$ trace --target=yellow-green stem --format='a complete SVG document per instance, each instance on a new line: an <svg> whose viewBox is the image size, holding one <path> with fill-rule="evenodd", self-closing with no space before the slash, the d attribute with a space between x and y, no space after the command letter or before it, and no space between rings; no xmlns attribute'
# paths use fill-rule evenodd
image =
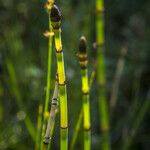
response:
<svg viewBox="0 0 150 150"><path fill-rule="evenodd" d="M53 36L51 35L49 36L48 47L48 60L47 73L47 77L46 92L45 102L44 106L43 117L42 134L41 146L41 150L43 149L43 140L45 132L47 119L49 118L47 117L48 111L48 103L50 98L50 94L51 78L51 70L52 54L52 46ZM48 16L49 24L49 28L51 34L52 31L50 16L50 11Z"/></svg>
<svg viewBox="0 0 150 150"><path fill-rule="evenodd" d="M112 149L110 147L109 130L109 124L108 111L108 107L106 95L106 80L105 67L104 50L104 14L104 1L102 0L96 0L96 39L98 55L97 60L98 61L97 64L98 64L97 69L98 73L97 78L98 76L99 92L99 103L100 121L100 125L102 133L102 142L101 146L102 150L108 150Z"/></svg>
<svg viewBox="0 0 150 150"><path fill-rule="evenodd" d="M51 10L51 18L54 35L55 43L56 53L57 67L58 79L59 89L60 107L60 149L63 150L68 150L68 118L67 101L67 93L66 88L65 73L64 60L62 48L61 35L61 26L60 28L61 20L61 15L59 10L57 6L55 5L54 5Z"/></svg>
<svg viewBox="0 0 150 150"><path fill-rule="evenodd" d="M86 47L86 39L83 35L80 39L79 48L79 56L78 54L79 59L79 63L81 68L81 72L82 92L83 104L82 108L83 112L83 120L84 136L84 150L90 150L91 148L91 139L90 126L91 128L90 119L90 110L89 93L89 87L88 74L87 63L88 63Z"/></svg>
<svg viewBox="0 0 150 150"><path fill-rule="evenodd" d="M81 72L82 85L83 99L83 120L84 136L84 150L90 150L91 148L91 142L90 127L90 110L89 95L88 79L87 69L82 69Z"/></svg>
<svg viewBox="0 0 150 150"><path fill-rule="evenodd" d="M42 120L42 116L43 108L41 104L39 104L38 117L37 126L36 135L36 139L35 150L39 150L40 148L40 136L41 132Z"/></svg>
<svg viewBox="0 0 150 150"><path fill-rule="evenodd" d="M73 135L70 146L70 150L73 150L74 149L77 138L81 125L83 117L83 112L81 107L80 113L76 124L76 125ZM89 82L89 87L90 87L89 89L90 91L95 77L95 72L96 74L95 70L96 69L94 69L91 74Z"/></svg>
<svg viewBox="0 0 150 150"><path fill-rule="evenodd" d="M81 109L78 119L76 125L73 135L73 137L71 141L70 148L70 150L73 150L74 149L77 138L81 125L83 117L83 113L82 109Z"/></svg>

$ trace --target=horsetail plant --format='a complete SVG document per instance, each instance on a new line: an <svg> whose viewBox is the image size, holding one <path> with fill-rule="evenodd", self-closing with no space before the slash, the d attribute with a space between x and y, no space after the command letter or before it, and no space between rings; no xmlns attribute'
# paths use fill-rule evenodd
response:
<svg viewBox="0 0 150 150"><path fill-rule="evenodd" d="M47 115L48 117L48 104L50 96L50 92L51 78L51 64L52 58L51 60L52 56L51 58L52 54L52 46L53 34L51 25L50 14L52 6L53 6L54 0L47 0L46 4L45 8L46 7L48 14L49 30L49 32L46 32L44 35L49 38L48 45L48 59L47 74L46 92L45 101L43 114L43 118L42 133L42 139L43 139L46 127L46 123L48 118ZM42 148L42 143L43 143L41 139L41 150Z"/></svg>
<svg viewBox="0 0 150 150"><path fill-rule="evenodd" d="M125 57L127 54L127 47L125 46L124 45L121 49L121 53L120 57L118 61L115 75L113 84L112 85L112 89L110 99L110 103L111 115L111 119L113 116L114 108L115 108L117 101L118 94L120 82L121 78L125 63Z"/></svg>
<svg viewBox="0 0 150 150"><path fill-rule="evenodd" d="M65 72L64 61L62 48L61 35L61 26L60 28L61 22L61 14L57 6L55 5L54 5L51 10L51 18L52 26L54 34L55 43L56 53L57 64L58 80L59 89L60 105L60 146L61 150L67 150L68 148L68 118L67 101L67 93L66 89Z"/></svg>
<svg viewBox="0 0 150 150"><path fill-rule="evenodd" d="M73 150L74 149L77 138L82 122L83 118L83 113L82 108L81 108L79 116L77 121L73 135L70 146L70 150Z"/></svg>
<svg viewBox="0 0 150 150"><path fill-rule="evenodd" d="M110 150L111 148L110 149L109 131L109 124L108 111L108 107L106 95L106 88L105 90L106 84L105 66L104 53L104 17L104 1L102 0L96 0L96 43L98 52L97 63L98 68L97 69L98 73L97 78L98 76L98 83L100 88L99 95L99 106L100 120L100 124L102 135L102 143L101 141L102 150Z"/></svg>
<svg viewBox="0 0 150 150"><path fill-rule="evenodd" d="M42 116L43 108L42 104L39 104L38 115L37 124L36 137L35 150L39 150L40 149L40 145L41 137L40 138L41 132L42 120Z"/></svg>
<svg viewBox="0 0 150 150"><path fill-rule="evenodd" d="M73 150L74 149L78 134L82 123L83 117L83 112L82 108L81 108L79 116L77 121L73 135L70 146L70 150ZM89 92L90 92L93 82L95 78L96 72L95 67L91 74L89 82Z"/></svg>
<svg viewBox="0 0 150 150"><path fill-rule="evenodd" d="M79 62L81 69L81 74L82 86L83 102L83 120L84 136L84 149L86 150L90 150L91 148L91 138L90 125L91 127L90 122L90 108L89 95L89 91L88 74L87 64L88 62L87 57L86 44L86 40L84 36L83 35L80 39L79 48L79 53L78 58L79 56Z"/></svg>
<svg viewBox="0 0 150 150"><path fill-rule="evenodd" d="M45 134L43 144L44 142L45 147L48 147L48 144L50 144L51 134L52 136L53 126L55 121L55 117L58 110L58 81L55 81L55 86L53 95L51 103L51 106L49 118L46 130L46 133Z"/></svg>

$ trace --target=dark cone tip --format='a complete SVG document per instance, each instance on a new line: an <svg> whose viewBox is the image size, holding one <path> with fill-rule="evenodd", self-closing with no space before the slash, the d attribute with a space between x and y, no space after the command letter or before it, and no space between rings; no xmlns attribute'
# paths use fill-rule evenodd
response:
<svg viewBox="0 0 150 150"><path fill-rule="evenodd" d="M86 53L86 39L83 35L80 39L79 48L79 52L82 53Z"/></svg>
<svg viewBox="0 0 150 150"><path fill-rule="evenodd" d="M59 22L61 19L61 15L60 11L56 5L54 5L51 10L51 15L50 16L52 21L55 22Z"/></svg>

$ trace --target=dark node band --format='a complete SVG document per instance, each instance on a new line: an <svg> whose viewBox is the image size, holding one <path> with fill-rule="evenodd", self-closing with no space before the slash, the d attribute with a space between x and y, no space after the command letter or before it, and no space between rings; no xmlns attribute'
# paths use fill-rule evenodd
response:
<svg viewBox="0 0 150 150"><path fill-rule="evenodd" d="M63 82L65 83L58 83L59 86L65 86L66 85L66 81Z"/></svg>
<svg viewBox="0 0 150 150"><path fill-rule="evenodd" d="M96 12L96 14L102 14L103 16L104 12L104 9L97 9Z"/></svg>
<svg viewBox="0 0 150 150"><path fill-rule="evenodd" d="M62 129L68 129L68 125L67 127L59 127Z"/></svg>
<svg viewBox="0 0 150 150"><path fill-rule="evenodd" d="M57 25L52 25L54 31L55 30L59 30L60 29L60 25L59 24Z"/></svg>
<svg viewBox="0 0 150 150"><path fill-rule="evenodd" d="M56 50L56 53L62 53L63 50L58 50L60 51Z"/></svg>
<svg viewBox="0 0 150 150"><path fill-rule="evenodd" d="M57 102L59 100L56 98L54 98L51 100Z"/></svg>
<svg viewBox="0 0 150 150"><path fill-rule="evenodd" d="M89 95L89 92L82 92L84 96L85 95Z"/></svg>
<svg viewBox="0 0 150 150"><path fill-rule="evenodd" d="M87 61L87 56L85 57L80 57L80 54L79 56L79 61L82 62Z"/></svg>
<svg viewBox="0 0 150 150"><path fill-rule="evenodd" d="M46 145L50 144L49 143L50 137L44 137L43 143Z"/></svg>
<svg viewBox="0 0 150 150"><path fill-rule="evenodd" d="M83 65L85 66L80 66L82 70L87 69L87 65Z"/></svg>
<svg viewBox="0 0 150 150"><path fill-rule="evenodd" d="M91 127L87 128L89 129L85 128L84 127L84 131L90 131L91 129Z"/></svg>
<svg viewBox="0 0 150 150"><path fill-rule="evenodd" d="M55 107L58 103L58 99L57 98L53 98L55 99L52 99L52 105L55 105Z"/></svg>
<svg viewBox="0 0 150 150"><path fill-rule="evenodd" d="M57 103L52 103L53 106L57 106Z"/></svg>

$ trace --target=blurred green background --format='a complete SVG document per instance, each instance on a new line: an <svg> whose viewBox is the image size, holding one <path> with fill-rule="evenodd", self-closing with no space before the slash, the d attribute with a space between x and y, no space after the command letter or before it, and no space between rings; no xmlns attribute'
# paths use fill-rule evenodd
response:
<svg viewBox="0 0 150 150"><path fill-rule="evenodd" d="M36 129L39 104L44 102L45 98L45 91L47 71L48 40L43 36L43 32L48 29L48 15L44 8L44 0L0 0L0 150L19 150L34 149L34 144L24 124L24 118L29 115ZM129 48L125 60L125 65L122 73L114 116L112 120L110 118L111 126L110 132L113 150L119 150L130 132L135 130L130 130L134 124L138 113L144 101L149 100L150 90L150 28L150 0L105 0L105 35L106 39L105 52L106 65L107 85L107 96L109 101L117 64L120 54L121 49L125 44ZM92 48L95 41L95 0L67 0L63 1L57 0L56 1L62 13L62 38L66 70L68 95L69 125L69 141L70 141L81 107L82 101L81 96L80 69L76 55L78 48L79 37L84 34L87 38L88 43L89 65L89 77L92 71L96 54L96 50ZM91 91L91 109L92 131L92 150L99 150L100 132L99 126L98 100L97 98L98 86L95 78ZM150 112L148 111L139 127L130 149L133 150L150 150ZM52 143L52 149L59 149L59 115L56 121L56 126ZM52 77L51 94L53 89L56 69L55 55L53 52L52 60L53 64L52 71ZM82 133L78 138L77 149L82 149Z"/></svg>

